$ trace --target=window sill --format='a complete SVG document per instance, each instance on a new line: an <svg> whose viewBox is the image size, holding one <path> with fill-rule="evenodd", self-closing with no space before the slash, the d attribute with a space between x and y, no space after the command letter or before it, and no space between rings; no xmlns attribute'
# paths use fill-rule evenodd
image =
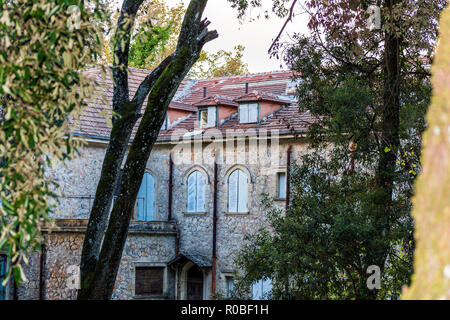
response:
<svg viewBox="0 0 450 320"><path fill-rule="evenodd" d="M274 201L286 201L286 198L283 198L278 197L274 198Z"/></svg>
<svg viewBox="0 0 450 320"><path fill-rule="evenodd" d="M168 299L168 295L167 294L163 294L161 295L136 295L132 296L132 299L135 300L159 300Z"/></svg>
<svg viewBox="0 0 450 320"><path fill-rule="evenodd" d="M184 215L187 216L202 216L207 214L207 212L184 212Z"/></svg>
<svg viewBox="0 0 450 320"><path fill-rule="evenodd" d="M247 212L226 212L224 213L228 216L248 216L250 214L248 210Z"/></svg>

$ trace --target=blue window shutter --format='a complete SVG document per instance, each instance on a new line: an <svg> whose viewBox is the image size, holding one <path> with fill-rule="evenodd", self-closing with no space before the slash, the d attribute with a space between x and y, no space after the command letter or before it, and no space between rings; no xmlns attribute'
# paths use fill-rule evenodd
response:
<svg viewBox="0 0 450 320"><path fill-rule="evenodd" d="M153 221L155 218L155 183L154 179L152 175L147 173L147 185L146 206L146 221Z"/></svg>
<svg viewBox="0 0 450 320"><path fill-rule="evenodd" d="M141 186L138 193L137 206L137 220L142 221L149 221L154 220L155 196L155 185L153 176L149 173L147 171L144 175Z"/></svg>
<svg viewBox="0 0 450 320"><path fill-rule="evenodd" d="M7 256L5 255L0 255L0 300L5 300L6 298L6 288L2 284L5 278L6 274L7 260Z"/></svg>

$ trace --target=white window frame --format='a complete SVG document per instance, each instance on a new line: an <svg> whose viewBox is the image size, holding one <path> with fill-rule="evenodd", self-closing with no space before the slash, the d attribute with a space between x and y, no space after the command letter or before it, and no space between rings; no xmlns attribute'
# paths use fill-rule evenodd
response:
<svg viewBox="0 0 450 320"><path fill-rule="evenodd" d="M286 199L287 193L287 183L286 178L287 180L287 175L285 171L280 171L276 173L276 197L279 199ZM280 178L283 174L284 176L284 183L282 183ZM285 191L283 195L281 191ZM283 188L284 190L281 189Z"/></svg>
<svg viewBox="0 0 450 320"><path fill-rule="evenodd" d="M264 278L266 279L261 279L257 281L252 284L252 300L267 300L271 298L271 292L273 288L272 278Z"/></svg>
<svg viewBox="0 0 450 320"><path fill-rule="evenodd" d="M260 105L257 101L256 103L243 103L239 104L239 122L243 124L244 123L256 123L259 121ZM253 111L253 118L252 115L252 109Z"/></svg>
<svg viewBox="0 0 450 320"><path fill-rule="evenodd" d="M199 109L199 124L200 128L216 127L217 123L217 106L208 106L210 107L206 107ZM206 117L205 122L203 119L201 114L206 113Z"/></svg>
<svg viewBox="0 0 450 320"><path fill-rule="evenodd" d="M227 276L229 275L225 276L226 286L226 294L227 298L231 298L234 290L234 276Z"/></svg>

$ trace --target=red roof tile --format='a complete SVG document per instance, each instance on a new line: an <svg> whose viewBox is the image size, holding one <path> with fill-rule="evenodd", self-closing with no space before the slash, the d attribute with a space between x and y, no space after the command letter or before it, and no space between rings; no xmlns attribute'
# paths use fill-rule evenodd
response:
<svg viewBox="0 0 450 320"><path fill-rule="evenodd" d="M167 140L173 135L181 135L186 131L191 132L198 129L196 106L205 105L212 103L237 106L233 99L240 101L243 97L256 94L258 99L270 99L285 104L294 103L286 93L288 87L292 86L292 71L277 71L239 76L235 76L200 80L184 79L179 87L169 108L191 111L192 114L171 124L169 130L160 130L159 140ZM103 138L109 138L111 128L106 124L105 115L110 115L113 93L113 85L110 76L102 80L99 67L84 71L102 84L95 88L94 98L90 101L75 125L74 132L78 134ZM259 123L239 124L237 112L219 124L218 129L224 133L230 129L258 129L277 130L281 133L302 132L306 130L307 125L314 120L309 114L299 113L297 106L283 106L277 111L263 119ZM140 84L149 73L148 70L129 68L129 83L130 99L133 96ZM250 90L257 92L255 93L245 94L247 82ZM209 98L203 98L204 92L205 87ZM133 135L139 124L139 120L134 130ZM143 106L144 110L147 100ZM204 135L208 134L207 130Z"/></svg>

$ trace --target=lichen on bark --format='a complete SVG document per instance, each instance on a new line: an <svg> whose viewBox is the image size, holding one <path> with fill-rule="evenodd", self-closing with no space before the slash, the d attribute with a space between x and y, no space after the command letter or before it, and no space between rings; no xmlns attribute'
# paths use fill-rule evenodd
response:
<svg viewBox="0 0 450 320"><path fill-rule="evenodd" d="M402 299L450 299L450 102L450 9L448 5L441 15L439 43L432 69L432 76L433 94L427 117L428 127L423 136L423 151L422 155L423 169L416 183L416 194L413 200L414 208L412 214L415 221L415 230L416 248L414 260L414 274L411 286L403 289Z"/></svg>

